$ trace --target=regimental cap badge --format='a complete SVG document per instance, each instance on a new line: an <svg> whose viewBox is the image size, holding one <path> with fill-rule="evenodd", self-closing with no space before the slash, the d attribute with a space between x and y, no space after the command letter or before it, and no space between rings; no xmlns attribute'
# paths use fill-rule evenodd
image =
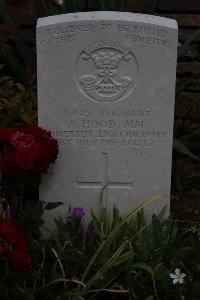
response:
<svg viewBox="0 0 200 300"><path fill-rule="evenodd" d="M124 45L117 42L97 42L84 50L79 57L77 61L77 82L83 94L93 100L104 102L111 102L122 99L127 96L136 88L138 79L138 65L134 56Z"/></svg>

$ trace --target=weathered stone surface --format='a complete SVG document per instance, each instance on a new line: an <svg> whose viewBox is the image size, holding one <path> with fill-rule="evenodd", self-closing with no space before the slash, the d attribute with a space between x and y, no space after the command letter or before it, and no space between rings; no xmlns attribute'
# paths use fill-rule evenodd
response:
<svg viewBox="0 0 200 300"><path fill-rule="evenodd" d="M67 205L76 206L82 206L89 214L91 207L97 214L100 208L100 193L105 186L103 201L105 206L111 209L115 203L121 212L125 213L146 199L159 194L168 194L162 201L150 205L146 211L148 215L159 211L165 204L169 205L174 107L175 81L175 75L177 51L177 25L175 21L164 18L130 13L108 12L90 12L55 16L39 19L37 27L38 83L38 93L39 125L51 131L55 137L59 140L60 148L59 158L49 174L44 176L43 182L40 192L40 199L46 201L60 201L65 202L66 206L59 207L53 215L63 214L66 210Z"/></svg>

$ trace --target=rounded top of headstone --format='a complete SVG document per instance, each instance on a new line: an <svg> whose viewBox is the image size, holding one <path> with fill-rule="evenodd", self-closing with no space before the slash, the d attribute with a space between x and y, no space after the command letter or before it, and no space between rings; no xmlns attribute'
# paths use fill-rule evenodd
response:
<svg viewBox="0 0 200 300"><path fill-rule="evenodd" d="M158 25L177 29L177 24L176 20L152 15L143 14L126 12L106 11L96 11L92 12L89 12L71 13L52 16L41 18L39 18L37 23L37 27L43 26L47 26L53 24L64 22L89 21L107 20L124 21L129 21L142 22L144 23Z"/></svg>

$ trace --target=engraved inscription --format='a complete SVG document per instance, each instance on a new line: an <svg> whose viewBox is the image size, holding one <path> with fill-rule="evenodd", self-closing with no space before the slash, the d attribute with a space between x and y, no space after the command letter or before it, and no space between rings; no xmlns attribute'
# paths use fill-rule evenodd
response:
<svg viewBox="0 0 200 300"><path fill-rule="evenodd" d="M140 44L163 47L164 48L170 48L173 46L173 42L169 40L168 34L167 30L166 30L159 28L142 26L125 24L118 24L118 30L126 34L126 40L131 43L136 44Z"/></svg>
<svg viewBox="0 0 200 300"><path fill-rule="evenodd" d="M103 23L105 24L101 24L101 26L100 30L105 31L111 31L113 27L112 24L107 24Z"/></svg>
<svg viewBox="0 0 200 300"><path fill-rule="evenodd" d="M129 34L130 35L126 35L126 40L131 43L138 44L138 43L150 45L163 47L166 48L171 48L173 44L173 42L167 40L155 38L150 37L146 36L137 35Z"/></svg>
<svg viewBox="0 0 200 300"><path fill-rule="evenodd" d="M110 152L111 151L118 148L123 148L132 151L133 154L140 158L144 157L148 159L155 156L155 150L158 146L167 142L168 138L168 132L163 128L149 128L149 121L152 117L152 112L148 108L134 109L104 109L96 110L86 108L82 109L61 109L62 116L64 124L65 125L62 130L56 130L52 131L53 136L58 139L60 147L91 148L100 148L104 151Z"/></svg>
<svg viewBox="0 0 200 300"><path fill-rule="evenodd" d="M162 29L157 27L152 27L140 26L132 24L127 24L119 23L118 26L118 30L124 32L131 32L139 34L152 36L166 38L168 34L167 30Z"/></svg>
<svg viewBox="0 0 200 300"><path fill-rule="evenodd" d="M67 25L61 24L56 26L50 27L47 28L47 32L48 36L59 36L59 35L75 33L82 32L90 32L94 30L94 25L89 23L87 24L75 24L77 25L71 24Z"/></svg>
<svg viewBox="0 0 200 300"><path fill-rule="evenodd" d="M76 63L76 82L82 94L93 100L103 102L112 102L124 98L132 93L136 88L138 84L138 64L135 57L126 46L118 42L110 41L99 41L86 48L79 56Z"/></svg>
<svg viewBox="0 0 200 300"><path fill-rule="evenodd" d="M112 24L108 23L97 23L93 24L89 23L81 23L73 24L75 23L65 24L59 24L55 26L47 27L45 34L44 39L40 41L43 48L46 48L54 45L59 46L65 45L72 46L78 41L78 35L88 35L92 32L103 32L111 34L115 32L124 35L125 40L131 45L135 46L141 44L152 47L171 48L174 46L174 41L170 40L170 36L167 30L158 27L148 26L138 26L137 23L130 23L114 22L114 20Z"/></svg>

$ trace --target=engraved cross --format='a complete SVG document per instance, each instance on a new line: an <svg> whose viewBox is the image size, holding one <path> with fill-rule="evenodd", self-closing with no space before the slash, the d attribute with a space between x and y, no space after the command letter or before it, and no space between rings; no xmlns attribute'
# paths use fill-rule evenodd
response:
<svg viewBox="0 0 200 300"><path fill-rule="evenodd" d="M100 181L79 181L76 177L76 183L78 188L102 188L106 186L105 192L106 194L106 201L107 199L107 188L121 188L133 190L133 182L131 181L113 181L109 180L108 171L108 154L106 153L101 153L103 156L103 179Z"/></svg>

